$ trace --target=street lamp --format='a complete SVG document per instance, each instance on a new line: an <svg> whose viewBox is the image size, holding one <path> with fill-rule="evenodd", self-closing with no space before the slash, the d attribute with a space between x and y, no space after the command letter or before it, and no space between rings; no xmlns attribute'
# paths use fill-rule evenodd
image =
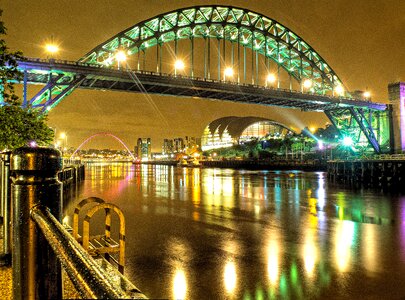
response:
<svg viewBox="0 0 405 300"><path fill-rule="evenodd" d="M337 94L339 96L343 96L344 94L344 89L342 85L337 85L334 90Z"/></svg>
<svg viewBox="0 0 405 300"><path fill-rule="evenodd" d="M177 71L181 71L184 70L185 66L184 62L182 60L178 59L175 62L174 66L175 68L175 75L177 75Z"/></svg>
<svg viewBox="0 0 405 300"><path fill-rule="evenodd" d="M54 58L55 55L59 52L59 48L56 44L52 42L53 43L49 43L45 44L44 48L46 53L47 53L47 58L50 59Z"/></svg>
<svg viewBox="0 0 405 300"><path fill-rule="evenodd" d="M372 94L368 91L366 91L363 93L363 97L368 100L370 99L371 95Z"/></svg>
<svg viewBox="0 0 405 300"><path fill-rule="evenodd" d="M118 69L120 69L120 64L121 62L125 62L127 58L127 56L125 52L121 50L119 51L115 54L115 57L117 61L118 65Z"/></svg>
<svg viewBox="0 0 405 300"><path fill-rule="evenodd" d="M64 148L67 148L67 137L66 132L65 134L64 132L60 134L60 139L63 139L64 141Z"/></svg>
<svg viewBox="0 0 405 300"><path fill-rule="evenodd" d="M45 49L47 53L54 54L58 52L59 51L59 47L57 45L49 43L50 44L46 44L45 47Z"/></svg>
<svg viewBox="0 0 405 300"><path fill-rule="evenodd" d="M234 73L234 71L232 67L227 67L226 69L225 67L224 74L224 80L226 80L226 77L233 77Z"/></svg>
<svg viewBox="0 0 405 300"><path fill-rule="evenodd" d="M266 80L266 87L269 83L271 85L275 83L276 79L276 76L273 74L271 73L267 75Z"/></svg>
<svg viewBox="0 0 405 300"><path fill-rule="evenodd" d="M313 83L312 84L312 80L310 79L305 79L303 83L303 88L307 89L307 90L311 88Z"/></svg>

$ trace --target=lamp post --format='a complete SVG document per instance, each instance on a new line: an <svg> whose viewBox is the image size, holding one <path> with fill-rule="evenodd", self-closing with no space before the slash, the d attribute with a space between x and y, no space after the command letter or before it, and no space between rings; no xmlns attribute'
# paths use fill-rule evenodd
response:
<svg viewBox="0 0 405 300"><path fill-rule="evenodd" d="M175 62L174 66L175 76L177 76L177 72L180 71L184 70L185 66L184 62L182 60L178 59Z"/></svg>
<svg viewBox="0 0 405 300"><path fill-rule="evenodd" d="M59 50L59 46L54 42L53 36L51 36L51 41L48 43L47 43L44 45L45 51L47 54L47 58L52 59L53 59L57 52L58 54Z"/></svg>
<svg viewBox="0 0 405 300"><path fill-rule="evenodd" d="M233 68L231 67L227 67L226 69L225 67L224 74L224 80L225 82L227 78L232 78L234 74Z"/></svg>
<svg viewBox="0 0 405 300"><path fill-rule="evenodd" d="M64 153L67 149L67 134L63 132L60 134L60 139L64 140L64 144L62 145L64 145L62 153Z"/></svg>
<svg viewBox="0 0 405 300"><path fill-rule="evenodd" d="M118 51L115 55L116 61L117 59L118 69L120 69L120 64L121 62L125 62L127 58L127 56L125 52L121 50L122 51Z"/></svg>
<svg viewBox="0 0 405 300"><path fill-rule="evenodd" d="M275 82L277 78L276 77L274 74L271 73L267 75L266 80L266 86L273 86L273 85Z"/></svg>

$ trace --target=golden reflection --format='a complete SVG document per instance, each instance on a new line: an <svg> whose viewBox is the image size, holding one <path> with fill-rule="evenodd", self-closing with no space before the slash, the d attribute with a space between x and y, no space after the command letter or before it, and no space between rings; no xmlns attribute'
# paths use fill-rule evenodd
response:
<svg viewBox="0 0 405 300"><path fill-rule="evenodd" d="M174 299L183 299L186 297L187 291L187 283L185 274L183 270L179 269L178 268L175 272L173 282L173 295Z"/></svg>
<svg viewBox="0 0 405 300"><path fill-rule="evenodd" d="M198 211L194 211L192 217L193 215L193 220L195 221L199 221L200 219L200 213Z"/></svg>
<svg viewBox="0 0 405 300"><path fill-rule="evenodd" d="M304 262L305 269L306 271L308 276L311 277L314 273L315 267L317 260L317 248L314 241L313 231L311 229L311 232L306 238L303 250Z"/></svg>
<svg viewBox="0 0 405 300"><path fill-rule="evenodd" d="M354 234L355 226L354 222L348 221L340 221L337 225L336 229L335 238L335 262L340 272L344 272L349 270L350 263L351 257L351 248L353 240Z"/></svg>
<svg viewBox="0 0 405 300"><path fill-rule="evenodd" d="M376 225L370 224L363 224L363 230L364 230L362 242L363 255L366 269L373 272L377 271L377 262L376 255L377 257L376 242Z"/></svg>
<svg viewBox="0 0 405 300"><path fill-rule="evenodd" d="M236 271L236 267L234 262L230 261L228 261L225 266L224 273L224 283L226 291L226 292L231 294L235 290L237 277Z"/></svg>
<svg viewBox="0 0 405 300"><path fill-rule="evenodd" d="M198 168L193 168L192 173L192 198L193 204L198 206L198 204L200 204L201 199L200 180L200 169Z"/></svg>
<svg viewBox="0 0 405 300"><path fill-rule="evenodd" d="M275 285L278 281L279 273L279 263L280 247L278 241L274 239L269 241L267 252L267 268L269 279L271 285Z"/></svg>
<svg viewBox="0 0 405 300"><path fill-rule="evenodd" d="M311 227L312 228L316 228L317 224L318 224L317 207L316 208L317 202L318 202L316 198L310 198L308 201L310 214L309 215L309 220Z"/></svg>

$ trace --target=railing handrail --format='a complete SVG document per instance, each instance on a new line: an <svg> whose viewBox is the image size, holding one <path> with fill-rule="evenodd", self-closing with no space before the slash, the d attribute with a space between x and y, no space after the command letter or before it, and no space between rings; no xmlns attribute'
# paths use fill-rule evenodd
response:
<svg viewBox="0 0 405 300"><path fill-rule="evenodd" d="M60 261L80 294L84 298L114 298L116 299L125 298L146 299L146 296L142 294L139 290L130 290L128 294L110 280L110 275L106 273L71 235L66 230L50 212L48 208L42 205L37 205L31 209L31 217L38 226L47 241Z"/></svg>

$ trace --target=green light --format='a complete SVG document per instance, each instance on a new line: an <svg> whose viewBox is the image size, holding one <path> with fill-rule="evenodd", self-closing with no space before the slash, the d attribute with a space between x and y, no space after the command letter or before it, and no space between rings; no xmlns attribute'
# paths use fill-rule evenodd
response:
<svg viewBox="0 0 405 300"><path fill-rule="evenodd" d="M290 270L290 275L291 281L294 286L296 286L298 281L298 274L297 267L295 263L293 263Z"/></svg>
<svg viewBox="0 0 405 300"><path fill-rule="evenodd" d="M349 147L353 145L353 141L351 137L346 136L346 137L343 138L343 145L347 147Z"/></svg>
<svg viewBox="0 0 405 300"><path fill-rule="evenodd" d="M285 277L284 272L281 276L280 281L280 291L281 295L285 298L286 297L288 293L286 275Z"/></svg>
<svg viewBox="0 0 405 300"><path fill-rule="evenodd" d="M256 289L256 293L255 298L257 300L263 300L264 298L264 293L263 291L260 287Z"/></svg>
<svg viewBox="0 0 405 300"><path fill-rule="evenodd" d="M324 60L301 38L289 29L274 20L260 14L244 9L222 6L196 6L194 7L172 11L134 25L113 37L109 41L99 45L79 60L83 62L101 64L105 63L105 53L114 53L120 48L125 47L128 54L133 55L139 51L156 45L158 39L160 44L182 39L211 37L209 38L223 39L234 42L240 34L240 43L247 48L253 48L258 54L263 55L276 62L294 78L299 81L303 72L308 76L313 75L312 79L318 82L312 86L317 94L330 91L335 87L343 87L338 77Z"/></svg>

